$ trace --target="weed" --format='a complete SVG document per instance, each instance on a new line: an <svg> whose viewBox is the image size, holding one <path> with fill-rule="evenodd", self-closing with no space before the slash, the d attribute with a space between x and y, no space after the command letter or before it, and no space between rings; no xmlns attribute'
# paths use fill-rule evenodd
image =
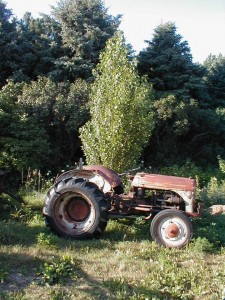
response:
<svg viewBox="0 0 225 300"><path fill-rule="evenodd" d="M53 261L50 263L44 263L44 266L40 269L42 269L40 273L39 273L42 277L42 283L52 285L58 283L62 283L66 278L70 278L73 274L75 269L76 263L76 262L73 258L65 256L61 257L63 258L57 258L53 257Z"/></svg>
<svg viewBox="0 0 225 300"><path fill-rule="evenodd" d="M209 242L207 238L203 237L204 238L199 237L194 240L193 241L192 246L195 251L200 252L212 252L210 253L214 252L214 248L213 244Z"/></svg>
<svg viewBox="0 0 225 300"><path fill-rule="evenodd" d="M10 292L5 294L3 299L8 300L29 300L29 297L26 296L23 291L17 291L15 292Z"/></svg>
<svg viewBox="0 0 225 300"><path fill-rule="evenodd" d="M8 272L2 269L0 269L0 282L3 283L7 280L8 274Z"/></svg>
<svg viewBox="0 0 225 300"><path fill-rule="evenodd" d="M62 300L62 299L64 300L69 299L67 300L71 299L70 295L68 295L61 289L56 289L58 290L53 289L49 291L50 299L53 300Z"/></svg>
<svg viewBox="0 0 225 300"><path fill-rule="evenodd" d="M51 235L44 233L40 233L37 237L37 245L42 246L43 246L54 249L58 248L57 243L59 239L57 236L50 234Z"/></svg>

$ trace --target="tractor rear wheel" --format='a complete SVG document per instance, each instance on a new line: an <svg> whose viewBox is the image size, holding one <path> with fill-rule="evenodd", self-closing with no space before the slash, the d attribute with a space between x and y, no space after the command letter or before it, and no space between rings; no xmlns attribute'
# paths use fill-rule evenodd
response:
<svg viewBox="0 0 225 300"><path fill-rule="evenodd" d="M108 205L107 200L104 194L95 184L88 181L82 178L69 177L71 178L66 178L56 183L48 192L44 204L43 212L46 217L46 222L47 224L53 232L60 236L81 239L92 237L99 237L106 227L108 218Z"/></svg>
<svg viewBox="0 0 225 300"><path fill-rule="evenodd" d="M154 241L155 241L160 245L171 248L181 248L188 244L192 237L193 231L191 222L188 217L181 212L176 210L165 210L160 212L153 218L150 229L151 235Z"/></svg>

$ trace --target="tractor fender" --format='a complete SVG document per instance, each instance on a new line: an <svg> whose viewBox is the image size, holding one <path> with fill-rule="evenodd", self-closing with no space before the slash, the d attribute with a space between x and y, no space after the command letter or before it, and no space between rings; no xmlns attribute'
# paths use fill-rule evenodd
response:
<svg viewBox="0 0 225 300"><path fill-rule="evenodd" d="M106 167L99 165L95 165L91 166L84 166L83 169L76 169L68 171L64 173L57 177L56 182L60 181L68 177L80 177L85 179L96 184L97 185L99 189L103 191L103 193L107 193L111 192L119 187L122 187L122 182L120 176L114 171Z"/></svg>

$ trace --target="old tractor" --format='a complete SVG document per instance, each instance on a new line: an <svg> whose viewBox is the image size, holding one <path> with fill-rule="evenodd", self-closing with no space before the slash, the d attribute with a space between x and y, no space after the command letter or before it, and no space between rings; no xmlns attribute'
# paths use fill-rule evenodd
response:
<svg viewBox="0 0 225 300"><path fill-rule="evenodd" d="M182 248L189 242L192 237L193 232L192 225L190 218L200 216L200 205L195 209L195 199L196 183L194 179L139 172L134 175L128 174L130 182L130 187L129 192L124 193L124 187L122 181L121 176L114 171L103 166L95 165L93 166L85 166L79 169L71 170L60 175L53 186L49 189L44 202L43 213L46 218L46 223L54 233L60 236L78 239L93 237L99 237L106 228L108 220L112 217L124 218L136 216L141 217L146 220L151 220L150 231L153 240L164 247L177 248Z"/></svg>

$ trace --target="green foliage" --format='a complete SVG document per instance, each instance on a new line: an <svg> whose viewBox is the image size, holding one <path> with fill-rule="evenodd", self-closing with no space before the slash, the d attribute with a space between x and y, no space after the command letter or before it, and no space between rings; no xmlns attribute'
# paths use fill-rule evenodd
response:
<svg viewBox="0 0 225 300"><path fill-rule="evenodd" d="M101 50L104 49L106 42L116 31L120 23L120 16L114 17L107 14L107 10L102 0L65 0L58 2L58 7L55 7L53 12L61 27L61 35L64 46L67 50L64 56L60 57L57 61L57 65L67 77L67 79L73 80L78 78L89 79L92 77L92 69L95 67L99 60L99 55Z"/></svg>
<svg viewBox="0 0 225 300"><path fill-rule="evenodd" d="M214 250L213 244L209 242L207 238L203 237L204 238L199 237L197 238L193 241L193 245L192 246L195 251L200 252L213 252Z"/></svg>
<svg viewBox="0 0 225 300"><path fill-rule="evenodd" d="M225 108L225 101L224 97L225 89L225 57L220 54L220 55L216 56L214 55L210 55L204 63L204 64L207 69L207 73L205 78L208 91L209 94L211 99L208 103L208 107L210 108L214 108L221 107Z"/></svg>
<svg viewBox="0 0 225 300"><path fill-rule="evenodd" d="M168 96L155 101L153 105L154 119L155 123L155 127L147 148L146 149L145 159L150 162L154 162L154 165L158 165L162 166L169 163L172 164L176 163L178 158L181 160L187 155L186 157L189 157L187 152L187 148L183 141L184 137L189 133L191 125L191 116L195 115L197 108L197 104L193 99L189 102L180 100L173 95L168 95Z"/></svg>
<svg viewBox="0 0 225 300"><path fill-rule="evenodd" d="M216 177L212 177L210 181L207 186L202 189L200 193L200 199L202 200L203 204L205 207L209 207L216 204L220 204L225 205L225 180L224 180L221 182L218 181Z"/></svg>
<svg viewBox="0 0 225 300"><path fill-rule="evenodd" d="M222 173L225 173L225 160L221 159L219 155L218 160L220 169Z"/></svg>
<svg viewBox="0 0 225 300"><path fill-rule="evenodd" d="M138 58L138 70L141 75L147 75L150 82L152 82L158 98L165 97L165 95L171 94L182 100L186 99L195 98L193 99L199 98L200 94L205 90L202 77L204 73L204 69L202 66L194 64L192 61L192 57L190 51L187 41L183 41L181 35L177 33L175 24L171 22L164 23L166 24L161 24L155 29L152 41L147 41L148 47L139 53Z"/></svg>
<svg viewBox="0 0 225 300"><path fill-rule="evenodd" d="M40 273L42 277L43 283L46 284L52 285L57 283L64 282L66 278L67 279L74 275L74 269L77 264L75 260L71 257L64 256L61 258L57 258L53 257L53 259L51 263L44 263L44 265Z"/></svg>
<svg viewBox="0 0 225 300"><path fill-rule="evenodd" d="M0 33L0 71L1 69L0 76L0 88L5 85L7 80L18 66L18 62L19 58L18 53L17 34L16 29L16 22L15 18L12 18L12 11L6 8L6 3L0 0L0 18L1 22Z"/></svg>
<svg viewBox="0 0 225 300"><path fill-rule="evenodd" d="M19 169L26 168L30 167L35 168L41 167L47 164L50 159L51 155L50 145L48 139L46 132L34 119L23 117L22 116L18 123L11 124L10 128L12 137L8 137L3 139L4 145L4 151L2 154L3 165L11 165L15 168Z"/></svg>
<svg viewBox="0 0 225 300"><path fill-rule="evenodd" d="M43 247L43 246L49 249L54 249L58 248L57 243L58 245L59 239L57 236L50 234L52 235L49 235L45 233L40 233L37 238L37 245L41 246L39 247Z"/></svg>
<svg viewBox="0 0 225 300"><path fill-rule="evenodd" d="M18 22L17 29L19 49L19 55L20 59L18 68L11 77L15 81L27 81L36 80L38 76L51 76L59 80L59 76L55 62L60 56L64 55L64 52L60 35L61 30L59 24L51 16L44 15L40 18L33 18L30 13L26 13L22 19Z"/></svg>
<svg viewBox="0 0 225 300"><path fill-rule="evenodd" d="M7 279L8 275L8 272L6 270L2 269L0 269L0 283L4 283Z"/></svg>
<svg viewBox="0 0 225 300"><path fill-rule="evenodd" d="M0 0L0 17L1 21L0 38L0 112L0 164L2 168L19 169L40 169L46 171L50 168L55 173L66 165L72 165L83 155L78 130L89 118L86 106L89 91L87 83L98 77L92 88L92 105L91 112L99 122L103 121L100 132L94 121L87 123L88 129L85 138L90 140L85 147L93 159L87 160L115 166L119 163L118 170L123 170L136 164L141 155L145 163L157 167L176 164L181 165L188 160L204 169L210 164L213 168L217 166L217 157L221 157L220 166L224 159L225 139L225 113L224 109L225 73L225 59L223 55L210 55L203 65L193 64L189 45L177 31L175 24L170 22L157 26L152 39L147 42L147 46L137 57L139 75L146 75L148 81L153 84L155 94L148 90L146 80L138 78L136 84L132 78L135 67L130 61L128 70L125 62L122 58L125 54L121 52L121 58L108 49L108 58L101 56L101 67L97 68L93 77L92 71L100 61L99 56L108 41L115 33L120 23L121 15L114 17L109 15L103 0L61 0L52 9L52 16L42 14L38 19L27 12L20 21L14 18L6 3ZM148 123L151 127L146 130L144 120L141 132L139 122L146 111L151 112ZM113 162L119 157L127 157L128 153L137 153L128 159L128 163ZM146 101L148 92L155 101ZM126 54L131 61L131 46ZM78 78L82 78L87 81L73 81ZM101 152L95 147L101 143ZM129 68L134 69L130 78ZM103 72L105 84L99 83L103 78ZM122 68L128 72L122 75ZM141 97L145 98L141 107ZM101 109L98 101L101 97Z"/></svg>
<svg viewBox="0 0 225 300"><path fill-rule="evenodd" d="M192 58L187 41L183 41L182 36L176 32L176 27L174 23L169 22L164 24L160 24L155 30L152 40L148 42L148 47L138 54L138 70L141 75L147 75L148 80L152 83L156 93L157 100L154 104L155 116L155 128L145 152L145 159L155 166L168 164L181 163L187 159L204 164L208 157L212 157L212 161L216 156L212 154L217 146L217 140L212 142L202 142L202 139L206 138L211 140L215 132L206 127L212 127L215 122L215 118L211 121L212 118L206 122L207 112L203 119L203 113L200 109L205 101L209 99L203 77L205 73L205 67L192 63ZM216 155L220 151L216 148ZM201 142L200 148L198 142Z"/></svg>
<svg viewBox="0 0 225 300"><path fill-rule="evenodd" d="M225 179L223 172L217 167L213 168L209 166L210 167L203 168L195 164L192 161L188 160L183 164L176 164L169 166L164 166L158 169L156 169L156 171L162 174L172 175L176 176L185 177L189 177L193 178L197 180L198 186L200 188L206 187L211 180L211 178L216 178L219 182L224 179Z"/></svg>
<svg viewBox="0 0 225 300"><path fill-rule="evenodd" d="M212 215L204 210L203 209L202 215L200 218L194 219L192 220L193 224L194 233L193 246L191 243L191 247L194 246L195 250L202 251L210 252L215 251L213 252L221 251L221 246L225 246L225 216L224 214L216 215Z"/></svg>
<svg viewBox="0 0 225 300"><path fill-rule="evenodd" d="M80 131L83 148L86 158L88 164L99 163L119 171L125 170L135 166L142 153L142 149L148 140L153 127L153 120L151 110L151 102L152 92L151 88L144 78L143 80L137 75L134 64L127 59L127 49L122 34L118 32L107 44L105 52L101 53L100 63L95 72L95 81L92 86L89 106L90 108L91 120L82 127Z"/></svg>
<svg viewBox="0 0 225 300"><path fill-rule="evenodd" d="M83 124L87 117L86 103L88 96L88 86L85 81L78 80L72 84L67 82L58 84L47 78L41 78L26 85L9 83L0 93L0 120L2 121L0 125L2 136L0 143L2 146L0 153L0 161L2 166L27 170L28 168L35 169L54 169L67 164L73 164L75 154L79 149L80 143L77 141L78 137L78 128Z"/></svg>
<svg viewBox="0 0 225 300"><path fill-rule="evenodd" d="M18 169L31 166L34 167L40 166L49 159L50 150L48 148L48 137L44 128L37 123L37 121L31 118L23 111L19 108L18 98L22 93L23 84L15 84L11 81L0 91L0 119L1 141L0 162L2 167L18 168Z"/></svg>

